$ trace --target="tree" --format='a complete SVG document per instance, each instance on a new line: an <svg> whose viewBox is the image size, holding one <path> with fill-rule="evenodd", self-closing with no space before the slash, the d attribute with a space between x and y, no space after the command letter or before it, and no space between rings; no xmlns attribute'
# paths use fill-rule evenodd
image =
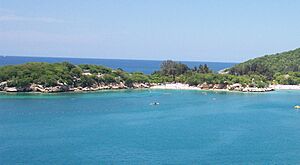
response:
<svg viewBox="0 0 300 165"><path fill-rule="evenodd" d="M80 78L78 77L80 77L82 73L82 69L78 67L74 68L72 68L70 72L70 74L74 77Z"/></svg>
<svg viewBox="0 0 300 165"><path fill-rule="evenodd" d="M97 82L92 78L94 77L91 76L82 76L80 82L82 87L90 87Z"/></svg>
<svg viewBox="0 0 300 165"><path fill-rule="evenodd" d="M173 80L175 80L175 76L178 75L186 73L189 69L187 65L181 63L177 63L177 62L170 60L166 60L168 61L163 61L161 65L161 70L160 70L163 75L168 76L172 76Z"/></svg>
<svg viewBox="0 0 300 165"><path fill-rule="evenodd" d="M203 74L212 73L212 72L207 65L208 64L203 64L205 65L200 65L198 71L198 72Z"/></svg>

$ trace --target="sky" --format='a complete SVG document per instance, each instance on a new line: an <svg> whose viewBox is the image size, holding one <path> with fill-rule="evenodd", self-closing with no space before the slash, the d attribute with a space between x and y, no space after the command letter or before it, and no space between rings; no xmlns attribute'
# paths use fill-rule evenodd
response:
<svg viewBox="0 0 300 165"><path fill-rule="evenodd" d="M300 24L299 17L300 1L296 0L228 0L224 1L218 0L117 0L47 0L0 0L0 55L13 56L71 57L88 58L123 59L138 59L161 60L169 59L183 61L239 62L260 56L290 50L300 47Z"/></svg>

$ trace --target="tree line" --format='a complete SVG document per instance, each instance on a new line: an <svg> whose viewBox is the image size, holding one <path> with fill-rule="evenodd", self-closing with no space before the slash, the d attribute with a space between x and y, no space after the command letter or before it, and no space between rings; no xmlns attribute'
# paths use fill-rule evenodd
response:
<svg viewBox="0 0 300 165"><path fill-rule="evenodd" d="M273 80L280 79L279 74L288 74L294 72L299 72L300 70L300 48L294 50L281 53L279 53L272 55L268 55L261 57L249 60L245 62L239 64L227 70L230 74L237 75L249 75L254 74L261 75L265 76L268 80Z"/></svg>
<svg viewBox="0 0 300 165"><path fill-rule="evenodd" d="M121 69L112 69L104 66L83 64L81 65L75 65L67 62L57 63L44 63L36 62L17 65L4 66L0 67L0 82L7 82L8 86L15 87L25 87L31 84L39 84L48 87L54 86L61 84L77 87L79 86L84 87L90 87L96 84L124 83L126 86L130 87L135 83L166 83L175 82L186 83L192 85L196 85L204 83L213 84L230 84L239 83L245 85L251 85L260 87L264 87L271 83L288 84L300 84L300 73L292 71L272 74L271 79L264 71L264 67L258 64L252 65L250 68L251 72L246 69L237 71L243 65L230 69L229 74L219 74L214 72L205 64L190 68L185 64L171 60L167 60L162 62L159 70L149 75L138 72L129 73Z"/></svg>

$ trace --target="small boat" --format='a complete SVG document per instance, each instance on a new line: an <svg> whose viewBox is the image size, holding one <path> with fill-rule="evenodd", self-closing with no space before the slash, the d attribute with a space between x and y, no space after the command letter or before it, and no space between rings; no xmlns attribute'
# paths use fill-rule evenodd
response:
<svg viewBox="0 0 300 165"><path fill-rule="evenodd" d="M298 105L294 106L295 109L300 109L300 106Z"/></svg>
<svg viewBox="0 0 300 165"><path fill-rule="evenodd" d="M159 105L159 103L158 102L154 102L149 105Z"/></svg>

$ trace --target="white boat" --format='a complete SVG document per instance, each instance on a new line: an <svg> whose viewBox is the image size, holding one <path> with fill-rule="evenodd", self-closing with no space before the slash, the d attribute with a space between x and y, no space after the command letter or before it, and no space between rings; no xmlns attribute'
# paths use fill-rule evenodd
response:
<svg viewBox="0 0 300 165"><path fill-rule="evenodd" d="M150 103L150 105L159 105L159 103L157 102L152 102L154 103Z"/></svg>

